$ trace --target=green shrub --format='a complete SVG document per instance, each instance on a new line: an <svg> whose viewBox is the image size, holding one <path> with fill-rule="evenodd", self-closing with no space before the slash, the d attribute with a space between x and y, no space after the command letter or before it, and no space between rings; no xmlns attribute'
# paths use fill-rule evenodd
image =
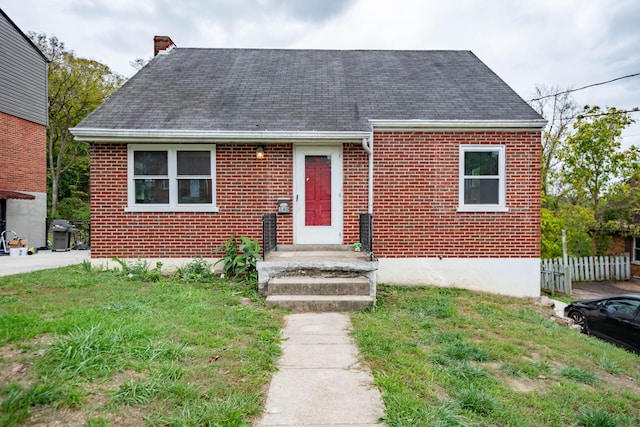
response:
<svg viewBox="0 0 640 427"><path fill-rule="evenodd" d="M129 280L136 280L150 282L158 282L162 277L160 271L162 267L162 262L157 262L155 268L151 268L149 261L142 259L137 260L132 263L128 263L125 261L118 258L112 258L112 260L121 266L121 273Z"/></svg>
<svg viewBox="0 0 640 427"><path fill-rule="evenodd" d="M177 270L180 280L190 283L195 282L205 282L207 283L213 281L215 277L212 271L212 265L202 258L197 258Z"/></svg>
<svg viewBox="0 0 640 427"><path fill-rule="evenodd" d="M260 247L257 241L244 236L240 238L240 243L239 245L235 233L222 245L216 248L216 252L224 251L224 256L214 264L223 263L223 270L226 278L233 280L240 280L249 283L257 283L257 262L260 258Z"/></svg>

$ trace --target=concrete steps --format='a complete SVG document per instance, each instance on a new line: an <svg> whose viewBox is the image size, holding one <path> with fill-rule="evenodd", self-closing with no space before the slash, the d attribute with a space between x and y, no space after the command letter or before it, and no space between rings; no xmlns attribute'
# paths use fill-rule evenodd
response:
<svg viewBox="0 0 640 427"><path fill-rule="evenodd" d="M268 286L268 295L266 299L267 306L284 308L296 311L317 312L333 312L356 311L373 304L373 299L370 295L370 284L368 279L362 276L348 277L328 277L320 276L312 277L302 276L275 277L270 280Z"/></svg>
<svg viewBox="0 0 640 427"><path fill-rule="evenodd" d="M257 266L259 283L258 288L260 293L266 297L267 307L278 307L300 312L340 312L361 310L375 303L376 288L375 273L379 263L365 254L352 252L340 247L336 251L313 247L314 250L281 250L269 254L264 261L258 262Z"/></svg>
<svg viewBox="0 0 640 427"><path fill-rule="evenodd" d="M369 280L365 277L277 277L270 280L269 285L269 295L354 295L369 295L370 287Z"/></svg>
<svg viewBox="0 0 640 427"><path fill-rule="evenodd" d="M266 301L268 307L278 307L292 310L298 312L338 312L357 311L372 305L374 301L373 298L367 295L340 295L336 296L324 295L277 295L273 296L267 296Z"/></svg>

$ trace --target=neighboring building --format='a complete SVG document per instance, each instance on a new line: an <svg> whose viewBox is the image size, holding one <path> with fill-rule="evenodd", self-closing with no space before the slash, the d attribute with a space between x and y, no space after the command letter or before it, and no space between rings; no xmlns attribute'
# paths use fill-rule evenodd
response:
<svg viewBox="0 0 640 427"><path fill-rule="evenodd" d="M454 286L518 296L537 296L540 292L540 176L541 130L546 122L470 51L367 51L176 48L168 37L156 37L155 46L159 54L111 97L72 130L77 140L91 142L92 261L100 264L115 258L147 258L178 266L193 257L217 257L212 251L234 233L261 239L263 213L276 213L281 202L289 202L291 213L281 212L277 218L278 245L350 245L359 240L359 214L373 213L373 251L379 260L378 282Z"/></svg>
<svg viewBox="0 0 640 427"><path fill-rule="evenodd" d="M0 219L0 232L6 229L15 231L20 237L28 239L30 246L38 247L46 244L47 185L46 180L46 128L48 123L47 68L48 60L42 53L2 10L0 10Z"/></svg>
<svg viewBox="0 0 640 427"><path fill-rule="evenodd" d="M624 253L628 253L630 256L630 268L631 276L636 277L640 277L640 236L636 236L630 237L619 234L613 234L611 237L611 244L607 253L610 255L618 255Z"/></svg>

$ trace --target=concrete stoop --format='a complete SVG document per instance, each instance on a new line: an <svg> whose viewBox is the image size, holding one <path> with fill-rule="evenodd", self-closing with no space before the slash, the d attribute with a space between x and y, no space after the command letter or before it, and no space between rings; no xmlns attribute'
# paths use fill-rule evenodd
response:
<svg viewBox="0 0 640 427"><path fill-rule="evenodd" d="M270 296L266 298L267 306L284 308L299 312L338 312L357 311L367 307L373 304L373 298L369 296L335 296L313 295L284 295L280 296Z"/></svg>
<svg viewBox="0 0 640 427"><path fill-rule="evenodd" d="M268 307L279 307L299 312L340 312L361 310L375 303L376 285L375 278L378 262L341 251L322 251L312 252L303 252L278 254L258 264L259 290L265 296Z"/></svg>
<svg viewBox="0 0 640 427"><path fill-rule="evenodd" d="M277 277L270 280L268 287L267 306L272 307L276 306L300 312L332 312L355 311L365 308L373 303L374 299L370 294L370 283L366 277L314 277L302 276L290 277Z"/></svg>
<svg viewBox="0 0 640 427"><path fill-rule="evenodd" d="M370 287L369 280L365 277L277 277L270 280L269 285L269 295L369 295Z"/></svg>

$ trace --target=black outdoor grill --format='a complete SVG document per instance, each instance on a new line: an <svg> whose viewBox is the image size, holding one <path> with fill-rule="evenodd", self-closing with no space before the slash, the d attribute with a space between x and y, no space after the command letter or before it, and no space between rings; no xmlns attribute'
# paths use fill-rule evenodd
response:
<svg viewBox="0 0 640 427"><path fill-rule="evenodd" d="M52 251L69 251L71 244L71 238L72 234L76 231L75 227L67 220L53 220L51 224L51 229L53 236Z"/></svg>

